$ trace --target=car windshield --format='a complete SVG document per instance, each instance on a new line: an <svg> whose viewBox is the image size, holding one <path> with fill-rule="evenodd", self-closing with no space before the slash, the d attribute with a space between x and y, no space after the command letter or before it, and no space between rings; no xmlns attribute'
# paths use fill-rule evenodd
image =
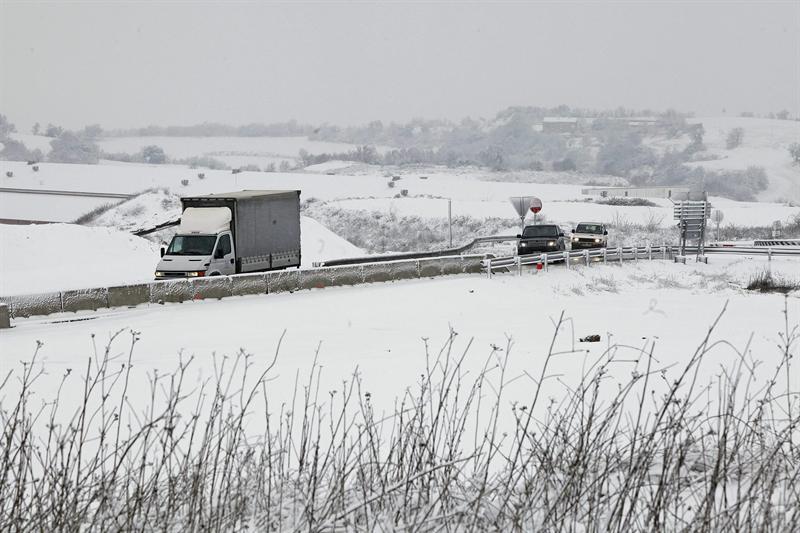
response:
<svg viewBox="0 0 800 533"><path fill-rule="evenodd" d="M175 235L167 250L165 255L210 255L214 247L217 237L213 235Z"/></svg>
<svg viewBox="0 0 800 533"><path fill-rule="evenodd" d="M557 237L559 233L559 230L557 226L547 225L543 225L539 226L528 226L524 228L522 236L525 237Z"/></svg>
<svg viewBox="0 0 800 533"><path fill-rule="evenodd" d="M603 229L602 225L598 224L587 224L583 223L578 225L576 229L576 233L597 234L603 234Z"/></svg>

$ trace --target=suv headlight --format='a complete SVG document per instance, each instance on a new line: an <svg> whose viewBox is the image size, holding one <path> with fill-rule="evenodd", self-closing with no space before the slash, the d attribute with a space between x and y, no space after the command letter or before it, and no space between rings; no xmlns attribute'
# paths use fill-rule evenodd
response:
<svg viewBox="0 0 800 533"><path fill-rule="evenodd" d="M556 243L554 241L550 241L546 244L548 244L548 246L555 246Z"/></svg>
<svg viewBox="0 0 800 533"><path fill-rule="evenodd" d="M573 237L572 240L573 242L577 242L580 240L576 237Z"/></svg>
<svg viewBox="0 0 800 533"><path fill-rule="evenodd" d="M601 242L601 239L597 238L595 238L595 242L597 243Z"/></svg>

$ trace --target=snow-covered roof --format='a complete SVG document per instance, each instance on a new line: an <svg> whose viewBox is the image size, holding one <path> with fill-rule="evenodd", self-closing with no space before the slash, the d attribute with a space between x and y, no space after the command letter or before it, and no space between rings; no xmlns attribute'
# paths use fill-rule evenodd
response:
<svg viewBox="0 0 800 533"><path fill-rule="evenodd" d="M230 228L231 217L232 217L229 207L188 207L183 212L180 225L178 231L181 234L215 234L219 232Z"/></svg>

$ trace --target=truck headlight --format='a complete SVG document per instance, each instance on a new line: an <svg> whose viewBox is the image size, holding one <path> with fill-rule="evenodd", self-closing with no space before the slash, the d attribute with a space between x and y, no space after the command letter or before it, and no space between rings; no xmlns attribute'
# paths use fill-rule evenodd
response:
<svg viewBox="0 0 800 533"><path fill-rule="evenodd" d="M165 276L164 272L158 271L155 272L155 277L159 277L157 278L163 277Z"/></svg>
<svg viewBox="0 0 800 533"><path fill-rule="evenodd" d="M553 241L549 241L548 244L548 246L555 246L556 243Z"/></svg>
<svg viewBox="0 0 800 533"><path fill-rule="evenodd" d="M602 241L598 238L595 238L595 242L598 243Z"/></svg>
<svg viewBox="0 0 800 533"><path fill-rule="evenodd" d="M527 244L523 242L524 243L520 243L520 247L526 247L527 245Z"/></svg>
<svg viewBox="0 0 800 533"><path fill-rule="evenodd" d="M577 237L573 237L572 240L574 242L578 242L579 239Z"/></svg>
<svg viewBox="0 0 800 533"><path fill-rule="evenodd" d="M188 277L201 277L205 275L205 272L203 271L196 271L192 272L188 272L186 273Z"/></svg>

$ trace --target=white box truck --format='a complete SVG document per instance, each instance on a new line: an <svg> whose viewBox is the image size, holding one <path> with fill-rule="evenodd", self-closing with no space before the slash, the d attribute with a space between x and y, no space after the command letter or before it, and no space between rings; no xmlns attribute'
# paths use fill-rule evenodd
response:
<svg viewBox="0 0 800 533"><path fill-rule="evenodd" d="M155 273L156 280L176 278L212 276L272 270L300 266L301 259L300 230L300 191L251 190L181 198L183 209L179 227L168 247L161 250L162 256Z"/></svg>

